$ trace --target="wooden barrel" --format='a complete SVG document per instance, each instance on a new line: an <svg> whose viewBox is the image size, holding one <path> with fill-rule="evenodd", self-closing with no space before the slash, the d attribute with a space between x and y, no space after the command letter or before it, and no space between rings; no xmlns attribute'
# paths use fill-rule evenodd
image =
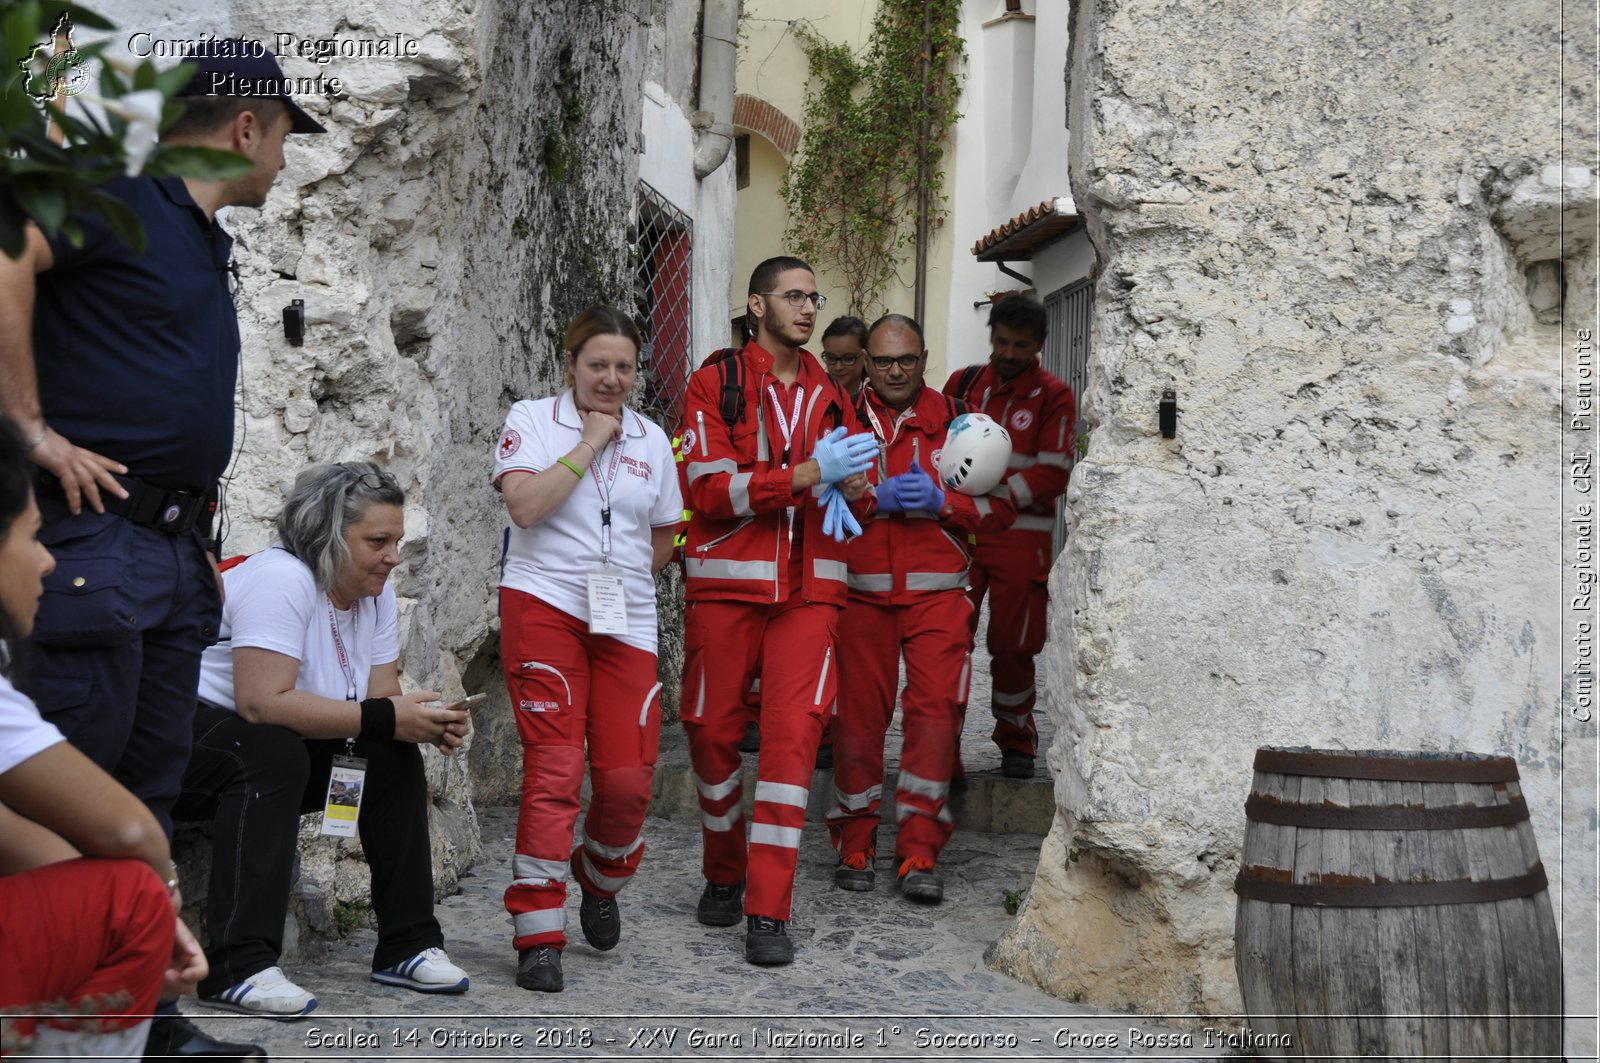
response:
<svg viewBox="0 0 1600 1063"><path fill-rule="evenodd" d="M1561 1057L1562 976L1559 944L1545 877L1513 759L1466 753L1334 752L1266 747L1258 750L1239 875L1236 880L1236 968L1249 1021L1250 1046L1271 1057L1432 1059Z"/></svg>

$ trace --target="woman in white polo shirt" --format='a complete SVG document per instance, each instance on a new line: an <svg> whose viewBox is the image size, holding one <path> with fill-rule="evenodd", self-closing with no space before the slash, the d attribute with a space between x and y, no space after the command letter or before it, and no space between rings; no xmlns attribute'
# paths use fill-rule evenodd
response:
<svg viewBox="0 0 1600 1063"><path fill-rule="evenodd" d="M504 900L514 919L514 946L519 952L518 986L552 993L563 989L564 905L569 867L583 892L579 923L590 946L607 951L620 939L620 917L615 897L640 863L644 847L640 832L649 799L660 725L654 574L669 560L682 507L671 445L661 429L624 405L636 378L641 336L627 316L610 307L594 307L575 318L565 336L570 388L557 397L516 402L509 412L495 452L494 484L503 497L512 523L501 585L502 658L524 752L524 784L512 878ZM592 791L581 848L573 849L587 742Z"/></svg>

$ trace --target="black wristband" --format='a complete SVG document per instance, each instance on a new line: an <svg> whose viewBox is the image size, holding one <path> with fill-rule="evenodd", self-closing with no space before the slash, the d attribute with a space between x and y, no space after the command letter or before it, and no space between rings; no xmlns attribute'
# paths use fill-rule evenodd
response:
<svg viewBox="0 0 1600 1063"><path fill-rule="evenodd" d="M360 703L361 713L361 723L359 737L365 740L391 741L395 739L396 713L392 699L384 697L366 699Z"/></svg>

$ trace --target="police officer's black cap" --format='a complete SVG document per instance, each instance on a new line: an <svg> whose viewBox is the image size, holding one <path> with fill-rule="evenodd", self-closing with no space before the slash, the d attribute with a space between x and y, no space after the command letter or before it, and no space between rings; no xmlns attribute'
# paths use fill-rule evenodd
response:
<svg viewBox="0 0 1600 1063"><path fill-rule="evenodd" d="M183 61L199 68L177 96L182 97L229 96L241 97L256 96L278 99L286 105L291 115L291 133L324 133L325 128L294 102L289 92L290 85L275 57L261 42L242 38L209 38L192 43L185 51Z"/></svg>

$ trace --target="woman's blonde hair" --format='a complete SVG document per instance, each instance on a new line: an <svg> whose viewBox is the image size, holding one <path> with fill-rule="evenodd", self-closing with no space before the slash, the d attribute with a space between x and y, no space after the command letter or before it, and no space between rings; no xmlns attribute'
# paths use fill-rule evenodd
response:
<svg viewBox="0 0 1600 1063"><path fill-rule="evenodd" d="M620 310L609 306L597 305L584 311L570 322L564 338L564 346L567 356L568 384L573 383L572 367L583 345L597 335L618 335L629 339L635 347L636 355L642 351L643 345L641 334L632 320Z"/></svg>

